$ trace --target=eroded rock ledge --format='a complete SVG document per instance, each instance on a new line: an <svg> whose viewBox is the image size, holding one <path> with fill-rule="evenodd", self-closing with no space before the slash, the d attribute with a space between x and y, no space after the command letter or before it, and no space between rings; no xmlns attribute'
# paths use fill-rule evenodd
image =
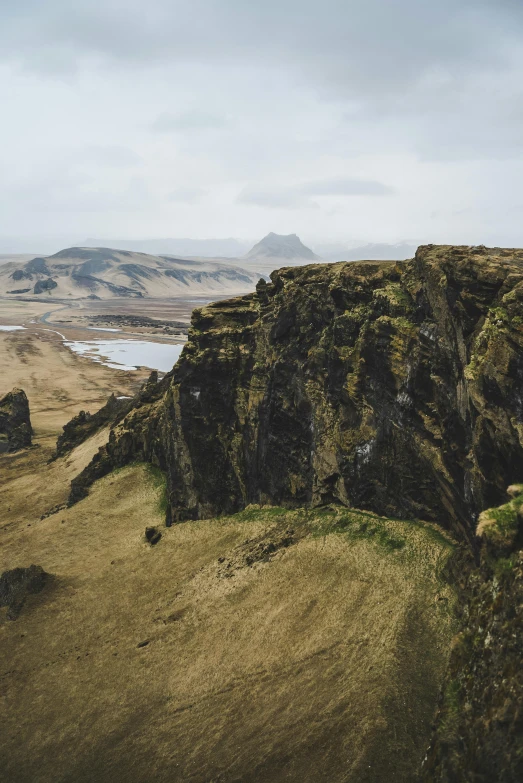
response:
<svg viewBox="0 0 523 783"><path fill-rule="evenodd" d="M416 517L440 522L472 542L478 512L503 500L505 487L523 472L523 251L470 247L424 246L411 261L321 264L279 270L271 275L271 284L260 281L256 293L194 310L188 343L177 366L113 427L109 442L73 483L71 501L82 498L95 478L137 458L152 462L166 471L169 497L168 522L234 512L253 502L292 506L336 502L403 518Z"/></svg>

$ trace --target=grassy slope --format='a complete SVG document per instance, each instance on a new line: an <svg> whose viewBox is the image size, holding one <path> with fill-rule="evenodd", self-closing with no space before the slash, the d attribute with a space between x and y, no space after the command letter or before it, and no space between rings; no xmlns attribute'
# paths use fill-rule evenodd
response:
<svg viewBox="0 0 523 783"><path fill-rule="evenodd" d="M51 587L28 602L18 620L11 622L0 609L0 720L0 778L16 783L86 783L90 781L118 783L290 781L410 781L424 753L453 629L451 610L453 594L440 575L452 547L433 528L351 512L310 512L252 508L234 517L187 523L169 528L154 549L144 542L145 525L162 523L161 486L144 466L132 466L100 480L85 501L36 523L17 517L2 532L0 570L36 562L55 575Z"/></svg>

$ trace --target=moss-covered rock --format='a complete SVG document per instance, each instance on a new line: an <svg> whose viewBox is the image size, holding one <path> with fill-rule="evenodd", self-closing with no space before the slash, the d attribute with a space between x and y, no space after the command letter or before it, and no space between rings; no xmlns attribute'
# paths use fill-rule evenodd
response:
<svg viewBox="0 0 523 783"><path fill-rule="evenodd" d="M519 783L523 778L523 669L521 662L523 647L523 560L522 541L516 532L519 525L523 485L513 485L508 489L513 498L501 507L485 511L480 517L478 532L482 542L480 567L464 569L459 578L461 597L461 630L454 642L447 678L434 728L434 737L423 767L422 780L426 783L466 783L476 781L507 783Z"/></svg>
<svg viewBox="0 0 523 783"><path fill-rule="evenodd" d="M477 535L484 541L484 558L488 552L489 556L499 557L510 554L515 548L523 533L523 485L510 485L508 493L512 497L507 503L495 508L486 510L480 514Z"/></svg>
<svg viewBox="0 0 523 783"><path fill-rule="evenodd" d="M82 497L92 480L112 467L139 458L159 465L168 476L169 521L236 512L250 503L269 503L293 507L334 502L404 518L422 518L442 523L473 544L478 513L502 502L506 485L523 470L523 251L464 247L425 246L412 261L321 264L278 270L252 294L195 310L188 342L178 363L148 401L140 398L114 427L107 447L75 482L72 498Z"/></svg>

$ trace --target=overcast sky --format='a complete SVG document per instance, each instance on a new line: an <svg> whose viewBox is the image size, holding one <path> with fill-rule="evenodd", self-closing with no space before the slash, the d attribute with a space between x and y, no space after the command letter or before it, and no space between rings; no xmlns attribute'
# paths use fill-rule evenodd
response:
<svg viewBox="0 0 523 783"><path fill-rule="evenodd" d="M223 237L258 238L270 231L299 234L304 240L463 242L523 246L523 1L515 0L195 0L1 0L0 5L0 237L77 237Z"/></svg>

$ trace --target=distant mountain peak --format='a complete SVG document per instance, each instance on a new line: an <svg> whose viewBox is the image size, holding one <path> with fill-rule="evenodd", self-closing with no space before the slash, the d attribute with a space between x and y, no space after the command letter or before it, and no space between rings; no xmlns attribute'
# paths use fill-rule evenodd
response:
<svg viewBox="0 0 523 783"><path fill-rule="evenodd" d="M296 234L282 235L270 232L251 249L243 258L250 260L269 258L288 260L302 260L317 261L321 259L309 248L304 245Z"/></svg>

